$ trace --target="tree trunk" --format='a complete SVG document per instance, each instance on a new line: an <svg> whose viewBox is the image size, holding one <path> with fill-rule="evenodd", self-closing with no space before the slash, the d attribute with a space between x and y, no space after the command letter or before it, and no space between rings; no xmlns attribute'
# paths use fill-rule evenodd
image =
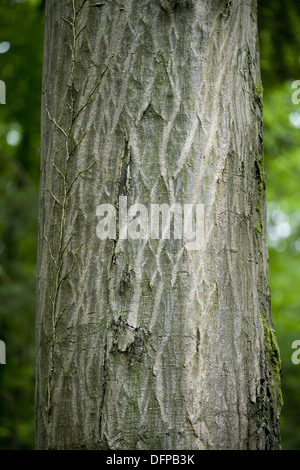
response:
<svg viewBox="0 0 300 470"><path fill-rule="evenodd" d="M262 100L255 0L215 1L133 0L96 2L84 0L47 1L46 15L42 118L42 149L38 265L37 358L36 414L37 422L37 447L43 449L273 449L279 448L280 380L280 358L272 326L266 241L263 157ZM120 239L118 219L116 239L100 240L95 231L99 220L95 211L100 204L110 203L119 211L119 197L127 197L127 204L204 204L205 217L204 234L200 250L188 250L181 239Z"/></svg>

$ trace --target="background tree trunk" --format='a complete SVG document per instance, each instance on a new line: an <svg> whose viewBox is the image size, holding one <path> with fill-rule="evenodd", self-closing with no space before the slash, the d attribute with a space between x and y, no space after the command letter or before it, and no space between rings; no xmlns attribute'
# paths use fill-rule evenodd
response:
<svg viewBox="0 0 300 470"><path fill-rule="evenodd" d="M279 416L281 403L279 351L272 328L266 243L263 159L262 100L257 32L256 0L194 1L147 0L105 1L99 6L93 6L94 1L63 1L47 1L42 116L42 154L38 272L36 417L38 448L65 449L273 449L279 448ZM205 236L201 252L185 250L181 240L99 240L96 235L96 207L104 202L117 205L121 195L127 195L128 203L205 203Z"/></svg>

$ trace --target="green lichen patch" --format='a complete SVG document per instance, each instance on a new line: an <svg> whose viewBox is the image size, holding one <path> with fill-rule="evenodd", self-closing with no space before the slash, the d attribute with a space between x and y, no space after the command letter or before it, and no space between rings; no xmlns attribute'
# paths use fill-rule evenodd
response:
<svg viewBox="0 0 300 470"><path fill-rule="evenodd" d="M263 86L261 80L259 83L255 85L254 90L255 95L258 99L262 101L263 99Z"/></svg>
<svg viewBox="0 0 300 470"><path fill-rule="evenodd" d="M267 355L271 370L272 378L269 383L270 401L271 406L274 407L274 394L276 393L280 405L281 407L283 403L281 387L281 361L279 348L277 340L275 334L273 330L268 323L266 313L262 311L262 321L264 329L265 346L266 346Z"/></svg>

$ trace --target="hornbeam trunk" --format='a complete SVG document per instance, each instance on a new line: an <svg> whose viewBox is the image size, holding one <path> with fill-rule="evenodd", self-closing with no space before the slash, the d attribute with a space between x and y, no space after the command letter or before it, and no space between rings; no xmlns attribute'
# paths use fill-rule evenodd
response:
<svg viewBox="0 0 300 470"><path fill-rule="evenodd" d="M279 448L280 380L280 357L272 325L266 240L265 193L263 162L262 93L257 29L256 0L207 1L133 0L96 2L91 0L46 1L45 47L42 116L42 150L38 260L37 359L36 412L38 449L275 449ZM203 235L200 249L188 250L185 240L174 237L172 223L170 238L140 237L120 237L119 198L129 206L138 203L150 208L150 204L204 205ZM116 209L116 232L113 238L100 239L96 231L100 220L97 206L108 203Z"/></svg>

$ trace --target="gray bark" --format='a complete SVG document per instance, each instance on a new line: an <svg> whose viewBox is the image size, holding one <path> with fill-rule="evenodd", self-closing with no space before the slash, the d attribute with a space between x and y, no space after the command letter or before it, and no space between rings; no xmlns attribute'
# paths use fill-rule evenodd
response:
<svg viewBox="0 0 300 470"><path fill-rule="evenodd" d="M280 358L272 326L265 224L265 191L263 165L262 95L257 34L256 0L215 1L104 0L102 6L93 6L94 1L72 0L47 2L46 15L42 118L42 149L38 265L36 418L37 424L37 447L43 449L273 449L279 448L280 378ZM201 251L187 251L180 240L99 240L96 234L98 204L109 203L117 207L121 195L128 197L128 203L200 203L205 205L205 234Z"/></svg>

